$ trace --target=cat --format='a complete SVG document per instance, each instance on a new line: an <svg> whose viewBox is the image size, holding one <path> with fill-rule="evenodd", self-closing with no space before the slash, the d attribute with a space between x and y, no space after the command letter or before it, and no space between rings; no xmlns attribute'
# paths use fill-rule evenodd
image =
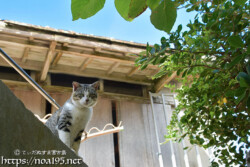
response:
<svg viewBox="0 0 250 167"><path fill-rule="evenodd" d="M87 125L91 119L93 112L93 108L97 102L97 95L98 97L97 91L100 85L99 81L92 84L81 84L75 81L71 84L73 85L73 89L71 97L66 101L64 105L60 108L46 121L45 125L51 130L53 134L60 138L62 142L63 142L76 153L78 153L79 148L81 140L82 134L84 132L86 138L86 134L85 130Z"/></svg>

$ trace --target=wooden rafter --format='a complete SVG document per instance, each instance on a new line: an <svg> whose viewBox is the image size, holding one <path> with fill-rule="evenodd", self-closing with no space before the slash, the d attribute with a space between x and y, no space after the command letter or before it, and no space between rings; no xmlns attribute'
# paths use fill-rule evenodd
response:
<svg viewBox="0 0 250 167"><path fill-rule="evenodd" d="M46 78L49 70L53 55L54 52L56 47L57 42L56 41L52 41L49 48L46 58L43 68L41 72L40 82L41 81L45 81Z"/></svg>
<svg viewBox="0 0 250 167"><path fill-rule="evenodd" d="M54 51L58 52L62 52L66 54L69 54L84 57L88 57L95 58L103 60L112 61L118 61L122 63L130 64L134 64L134 60L126 58L122 58L117 56L105 56L95 55L80 53L76 51L69 51L63 48L61 49L57 49ZM15 42L3 40L4 39L0 39L0 41L1 41L9 45L16 46L20 46L32 48L37 49L47 49L47 47L43 46L36 45L31 43L23 43L19 41Z"/></svg>
<svg viewBox="0 0 250 167"><path fill-rule="evenodd" d="M175 72L170 76L166 75L162 77L162 78L157 81L159 82L156 82L154 88L155 92L159 92L164 86L164 85L169 83L170 82L177 76L177 72Z"/></svg>
<svg viewBox="0 0 250 167"><path fill-rule="evenodd" d="M142 103L150 103L148 96L147 98L138 96L128 95L120 94L116 93L112 93L99 90L99 93L100 97L107 98L115 100L121 100L134 101ZM9 88L19 90L34 90L34 89L29 83L25 82L9 80L2 80L4 79L0 80L9 87ZM55 93L66 92L70 93L72 92L72 88L69 87L57 86L46 85L42 87L44 90L50 93Z"/></svg>
<svg viewBox="0 0 250 167"><path fill-rule="evenodd" d="M75 75L85 77L93 77L101 79L113 80L119 82L123 82L151 86L156 82L147 77L154 71L157 71L158 67L149 65L148 70L140 71L134 66L136 57L131 55L132 53L136 54L145 49L145 45L136 44L127 42L103 38L89 36L83 37L82 35L69 32L53 32L47 29L43 30L38 27L37 28L21 28L22 26L10 27L6 26L0 27L1 31L0 34L0 45L6 48L6 52L15 59L22 68L33 71L38 71L39 75L36 76L39 81L43 74L47 84L48 81L46 77L47 73L63 73L71 75ZM49 47L51 41L56 41L57 45L52 55L51 61L48 57ZM26 60L25 61L25 55L22 61L22 52L20 56L16 55L15 51L18 50L24 51L26 47L30 48L30 51ZM0 62L4 67L7 64ZM84 72L79 69L83 68ZM92 58L93 62L89 62ZM12 48L16 48L16 50L11 49ZM115 67L119 65L119 67Z"/></svg>
<svg viewBox="0 0 250 167"><path fill-rule="evenodd" d="M22 62L26 62L26 60L27 60L30 49L29 47L25 47L24 52L22 58Z"/></svg>
<svg viewBox="0 0 250 167"><path fill-rule="evenodd" d="M69 43L65 43L67 42L63 43L63 47L68 47Z"/></svg>
<svg viewBox="0 0 250 167"><path fill-rule="evenodd" d="M111 75L107 75L107 72L99 69L85 69L85 72L80 71L79 68L75 67L58 64L58 65L48 70L52 73L62 73L70 75L74 74L75 75L85 77L91 77L95 76L96 78L100 78L110 80L114 80L114 81L131 83L136 84L146 85L151 86L153 83L153 81L140 75L133 76L135 77L133 78L128 78L127 75L120 73L114 73ZM15 62L19 64L22 68L30 70L38 71L42 69L44 64L38 61L29 60L25 63L23 63L22 64L21 59L16 58L12 58L16 61ZM0 66L8 67L9 65L3 61L0 61Z"/></svg>
<svg viewBox="0 0 250 167"><path fill-rule="evenodd" d="M131 76L139 69L139 67L135 67L131 69L127 75L128 76L130 77Z"/></svg>
<svg viewBox="0 0 250 167"><path fill-rule="evenodd" d="M98 47L94 48L94 52L98 52L97 53L101 51L101 48L96 48Z"/></svg>
<svg viewBox="0 0 250 167"><path fill-rule="evenodd" d="M93 60L94 59L89 57L85 59L80 67L80 71L84 71L87 67Z"/></svg>
<svg viewBox="0 0 250 167"><path fill-rule="evenodd" d="M116 52L124 53L132 53L136 54L146 49L146 45L142 44L136 44L128 42L120 41L115 40L117 41L112 45L115 47L110 47L110 45L105 43L101 43L97 44L94 42L90 41L90 42L85 39L79 39L72 37L67 37L61 36L59 35L55 37L55 36L50 34L36 33L29 32L21 30L5 28L4 29L0 29L2 30L1 33L8 34L15 34L17 37L17 35L21 37L32 37L39 40L39 39L44 40L51 40L49 41L55 40L61 43L70 43L70 45L79 45L84 46L90 48L100 48ZM132 51L130 46L126 46L124 46L129 43L133 48L133 50ZM120 44L125 45L123 46L125 47L120 47ZM95 37L94 37L93 39L99 39ZM103 38L100 38L100 40L103 40ZM74 38L73 39L73 40L70 39ZM118 43L118 45L115 44Z"/></svg>
<svg viewBox="0 0 250 167"><path fill-rule="evenodd" d="M52 67L55 67L58 63L63 54L63 52L58 52L55 58L52 63Z"/></svg>
<svg viewBox="0 0 250 167"><path fill-rule="evenodd" d="M80 53L77 51L70 50L70 51L64 48L60 48L62 49L55 49L56 52L62 52L66 54L69 54L84 57L90 57L95 59L111 61L119 62L121 63L134 65L135 61L134 59L127 57L123 57L111 55L107 56L109 55L102 56L93 54L88 54ZM37 45L32 43L23 42L19 41L14 42L12 41L7 41L3 39L0 39L0 41L1 41L9 45L18 46L28 47L36 49L47 49L47 47L41 45ZM158 69L158 67L156 66L150 65L147 67L154 69Z"/></svg>
<svg viewBox="0 0 250 167"><path fill-rule="evenodd" d="M29 38L28 36L29 41L33 42L34 41L34 37L30 36Z"/></svg>
<svg viewBox="0 0 250 167"><path fill-rule="evenodd" d="M108 75L110 75L115 69L116 68L121 64L118 62L114 62L110 67L107 72Z"/></svg>

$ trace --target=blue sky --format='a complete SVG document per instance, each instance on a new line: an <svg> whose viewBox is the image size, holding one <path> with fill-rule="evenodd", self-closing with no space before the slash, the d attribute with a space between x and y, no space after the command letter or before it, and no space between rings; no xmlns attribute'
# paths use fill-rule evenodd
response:
<svg viewBox="0 0 250 167"><path fill-rule="evenodd" d="M6 0L1 2L0 19L10 20L22 22L36 25L47 26L58 29L69 30L86 34L90 34L98 36L110 37L116 39L136 42L141 43L145 43L149 42L150 44L159 43L161 36L167 36L167 33L156 29L154 27L150 22L150 16L151 12L149 9L140 16L131 22L125 21L118 13L115 8L114 4L114 0L106 0L105 7L94 16L85 20L80 19L76 21L72 21L71 10L70 8L71 2L70 0L45 0L41 1L35 0ZM173 29L175 29L180 24L182 24L184 28L187 23L194 17L194 14L186 13L184 9L178 12L177 20Z"/></svg>

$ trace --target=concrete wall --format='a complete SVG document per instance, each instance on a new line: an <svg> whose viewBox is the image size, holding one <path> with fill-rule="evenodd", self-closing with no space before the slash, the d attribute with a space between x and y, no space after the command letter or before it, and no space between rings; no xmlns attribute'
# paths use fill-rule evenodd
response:
<svg viewBox="0 0 250 167"><path fill-rule="evenodd" d="M0 166L9 166L10 164L15 165L18 163L22 166L30 166L34 165L41 166L56 166L60 163L63 164L59 166L79 166L86 167L87 165L83 163L80 164L80 158L57 138L57 137L52 134L49 129L42 124L33 114L33 113L25 108L23 103L18 99L15 96L0 80ZM57 155L52 155L55 153Z"/></svg>

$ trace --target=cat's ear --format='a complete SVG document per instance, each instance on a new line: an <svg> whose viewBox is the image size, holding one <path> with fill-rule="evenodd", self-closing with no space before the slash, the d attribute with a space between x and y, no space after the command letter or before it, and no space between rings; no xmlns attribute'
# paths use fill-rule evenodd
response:
<svg viewBox="0 0 250 167"><path fill-rule="evenodd" d="M78 82L74 81L72 82L73 90L73 91L77 91L75 90L80 87L80 84Z"/></svg>
<svg viewBox="0 0 250 167"><path fill-rule="evenodd" d="M98 89L100 86L100 81L97 81L92 84L91 85L95 90L99 90Z"/></svg>

